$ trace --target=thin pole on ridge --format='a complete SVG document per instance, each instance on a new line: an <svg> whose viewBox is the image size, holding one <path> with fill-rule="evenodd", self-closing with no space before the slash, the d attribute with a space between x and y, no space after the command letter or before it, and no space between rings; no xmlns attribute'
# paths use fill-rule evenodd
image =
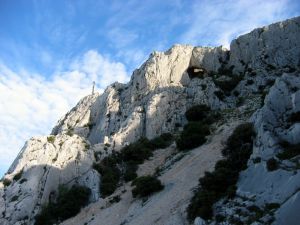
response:
<svg viewBox="0 0 300 225"><path fill-rule="evenodd" d="M93 96L94 94L95 82L96 81L93 81L92 94Z"/></svg>

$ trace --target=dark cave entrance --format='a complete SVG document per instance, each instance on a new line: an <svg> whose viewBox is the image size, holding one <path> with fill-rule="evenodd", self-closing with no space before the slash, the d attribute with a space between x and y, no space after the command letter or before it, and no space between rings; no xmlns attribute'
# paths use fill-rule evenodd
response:
<svg viewBox="0 0 300 225"><path fill-rule="evenodd" d="M189 67L187 70L188 76L189 74L190 79L196 78L200 78L202 79L206 73L206 70L202 68L198 67Z"/></svg>

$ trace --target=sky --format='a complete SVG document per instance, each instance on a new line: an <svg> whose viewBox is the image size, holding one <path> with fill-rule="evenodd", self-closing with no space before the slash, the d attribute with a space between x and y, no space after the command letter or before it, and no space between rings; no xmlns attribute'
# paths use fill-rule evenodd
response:
<svg viewBox="0 0 300 225"><path fill-rule="evenodd" d="M124 83L128 81L133 70L141 65L153 51L165 51L175 44L188 44L200 46L217 46L222 45L228 48L231 40L258 27L300 15L300 2L296 0L188 0L131 0L125 1L117 0L0 0L0 177L5 173L26 141L33 136L47 135L60 117L70 110L83 97L91 93L92 82L96 81L97 91L102 92L106 86L116 81Z"/></svg>

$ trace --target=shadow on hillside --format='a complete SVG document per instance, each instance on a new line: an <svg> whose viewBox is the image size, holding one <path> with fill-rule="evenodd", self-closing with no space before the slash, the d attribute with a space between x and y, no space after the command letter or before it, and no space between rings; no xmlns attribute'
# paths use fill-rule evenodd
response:
<svg viewBox="0 0 300 225"><path fill-rule="evenodd" d="M14 225L17 221L24 222L24 224L31 224L35 217L40 211L42 206L49 202L53 202L58 196L59 187L63 187L70 188L74 185L85 186L91 190L91 194L89 200L91 202L96 201L99 197L99 185L100 181L97 172L92 169L92 162L88 162L76 160L72 160L62 170L54 166L44 164L33 166L20 172L15 173L11 180L11 184L5 187L4 188L2 197L5 201L5 205L1 206L2 212L0 210L0 224L5 224L5 220ZM81 165L85 163L89 163L85 166Z"/></svg>

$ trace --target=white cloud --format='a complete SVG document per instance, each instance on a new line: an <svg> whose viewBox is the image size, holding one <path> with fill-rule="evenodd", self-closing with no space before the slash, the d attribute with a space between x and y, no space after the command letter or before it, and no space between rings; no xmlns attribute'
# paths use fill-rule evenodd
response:
<svg viewBox="0 0 300 225"><path fill-rule="evenodd" d="M128 65L130 65L129 70L130 68L130 71L135 69L141 66L144 61L147 60L148 56L142 49L134 48L128 48L126 49L122 49L118 51L116 56L120 58Z"/></svg>
<svg viewBox="0 0 300 225"><path fill-rule="evenodd" d="M236 0L222 1L217 0L215 1L205 0L203 1L197 1L194 5L189 19L191 24L185 33L181 37L182 42L194 44L209 45L221 45L229 47L230 41L238 35L246 33L257 27L285 19L289 17L287 8L289 0L268 0L264 1L256 0L248 1L250 0L244 0L234 1Z"/></svg>
<svg viewBox="0 0 300 225"><path fill-rule="evenodd" d="M81 57L73 62L69 70L62 72L56 72L51 78L47 79L43 76L38 74L33 74L23 71L17 73L7 67L2 63L0 63L0 156L0 171L8 168L27 139L37 135L45 135L49 134L56 121L61 117L83 97L91 93L92 82L96 81L98 90L101 91L108 85L114 81L125 82L129 79L125 67L122 63L115 62L93 50L90 50Z"/></svg>

